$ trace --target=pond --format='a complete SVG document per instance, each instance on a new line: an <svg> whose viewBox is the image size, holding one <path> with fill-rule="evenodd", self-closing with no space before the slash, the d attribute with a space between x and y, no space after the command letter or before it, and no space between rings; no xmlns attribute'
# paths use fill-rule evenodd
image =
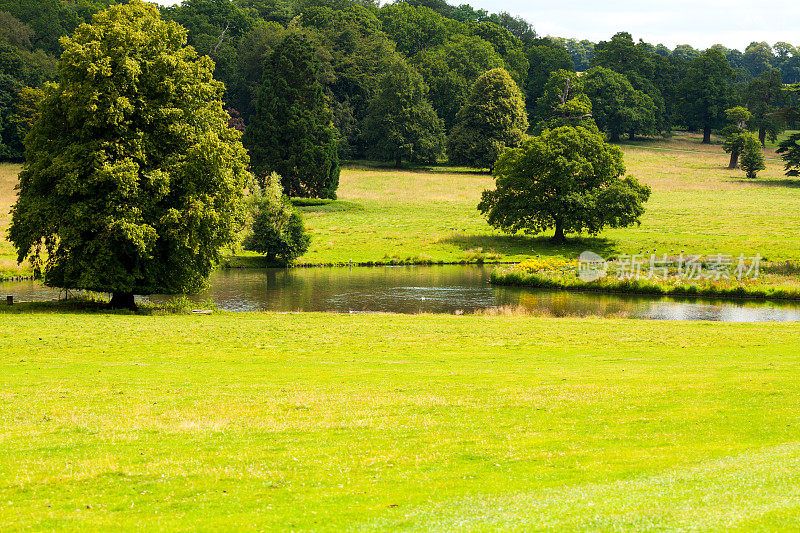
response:
<svg viewBox="0 0 800 533"><path fill-rule="evenodd" d="M237 311L318 311L341 312L452 313L499 312L525 313L559 316L594 316L673 320L704 320L746 322L767 321L800 321L800 302L682 300L613 294L563 292L492 286L488 278L494 266L444 265L439 266L355 267L240 270L222 270L212 273L209 290L191 297L197 302L211 299L222 309ZM59 292L32 281L0 283L0 296L10 294L20 301L38 301L59 298ZM152 296L150 300L159 303L167 299L162 296Z"/></svg>

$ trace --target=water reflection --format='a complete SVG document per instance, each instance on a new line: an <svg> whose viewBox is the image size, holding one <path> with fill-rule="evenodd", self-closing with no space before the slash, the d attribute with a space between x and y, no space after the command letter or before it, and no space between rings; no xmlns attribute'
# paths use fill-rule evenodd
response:
<svg viewBox="0 0 800 533"><path fill-rule="evenodd" d="M610 294L543 291L506 287L494 287L488 283L491 266L405 266L401 267L317 268L218 271L212 275L209 290L191 297L198 301L213 299L220 308L238 311L272 310L277 311L389 312L408 313L470 313L485 309L506 308L553 316L603 316L671 320L704 320L745 322L800 320L800 302L745 302L672 300ZM11 294L21 301L38 301L59 298L59 292L37 283L27 282L0 283L0 295ZM167 297L153 296L152 301L163 302Z"/></svg>

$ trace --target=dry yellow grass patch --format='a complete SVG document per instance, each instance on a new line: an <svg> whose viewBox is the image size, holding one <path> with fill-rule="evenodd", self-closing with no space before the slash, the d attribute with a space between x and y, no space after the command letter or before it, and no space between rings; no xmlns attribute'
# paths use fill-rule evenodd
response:
<svg viewBox="0 0 800 533"><path fill-rule="evenodd" d="M18 181L17 177L22 165L12 164L0 164L0 229L4 229L10 222L10 216L9 212L11 207L16 201L16 194L15 187Z"/></svg>

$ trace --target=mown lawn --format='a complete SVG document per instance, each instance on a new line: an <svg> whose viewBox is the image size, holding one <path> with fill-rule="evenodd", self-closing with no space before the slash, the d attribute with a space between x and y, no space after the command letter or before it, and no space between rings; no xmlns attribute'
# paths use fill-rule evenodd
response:
<svg viewBox="0 0 800 533"><path fill-rule="evenodd" d="M0 523L5 531L28 529L342 531L721 530L783 530L800 528L800 324L669 323L626 320L558 320L517 317L290 314L238 314L147 316L0 312L0 502Z"/></svg>

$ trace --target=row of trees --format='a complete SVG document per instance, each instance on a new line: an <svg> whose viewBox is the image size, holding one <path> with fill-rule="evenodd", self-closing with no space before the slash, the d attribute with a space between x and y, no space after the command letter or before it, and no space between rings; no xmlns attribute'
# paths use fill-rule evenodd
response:
<svg viewBox="0 0 800 533"><path fill-rule="evenodd" d="M314 52L313 78L301 79L315 86L307 89L320 102L315 120L329 130L313 134L334 140L339 156L351 158L371 157L387 160L430 160L463 143L451 140L477 79L486 72L502 67L521 91L529 124L536 124L551 111L538 104L551 73L558 70L586 72L585 93L592 102L599 127L613 139L626 135L651 135L681 126L706 132L725 126L725 110L743 104L753 113L752 125L764 139L781 128L769 114L784 103L780 85L797 79L800 55L791 45L754 43L742 53L719 46L702 52L683 45L671 50L632 39L626 32L599 43L539 37L529 23L504 13L492 14L463 5L455 8L440 0L412 0L381 6L361 0L186 0L179 5L161 8L162 18L178 22L188 30L188 43L215 62L215 77L226 84L225 104L242 128L261 121L257 129L266 135L263 120L271 111L259 109L259 102L276 91L267 78L282 76L280 65L270 58L287 37L303 36ZM36 87L59 76L55 64L59 39L113 0L0 0L0 56L0 157L21 158L27 110L17 95L24 86ZM288 191L327 196L336 184L335 160L325 156L322 184L301 187L280 168ZM392 127L380 113L390 111L397 120L407 114L414 123ZM278 159L280 155L264 154L265 161ZM391 87L402 88L402 94L393 93Z"/></svg>

